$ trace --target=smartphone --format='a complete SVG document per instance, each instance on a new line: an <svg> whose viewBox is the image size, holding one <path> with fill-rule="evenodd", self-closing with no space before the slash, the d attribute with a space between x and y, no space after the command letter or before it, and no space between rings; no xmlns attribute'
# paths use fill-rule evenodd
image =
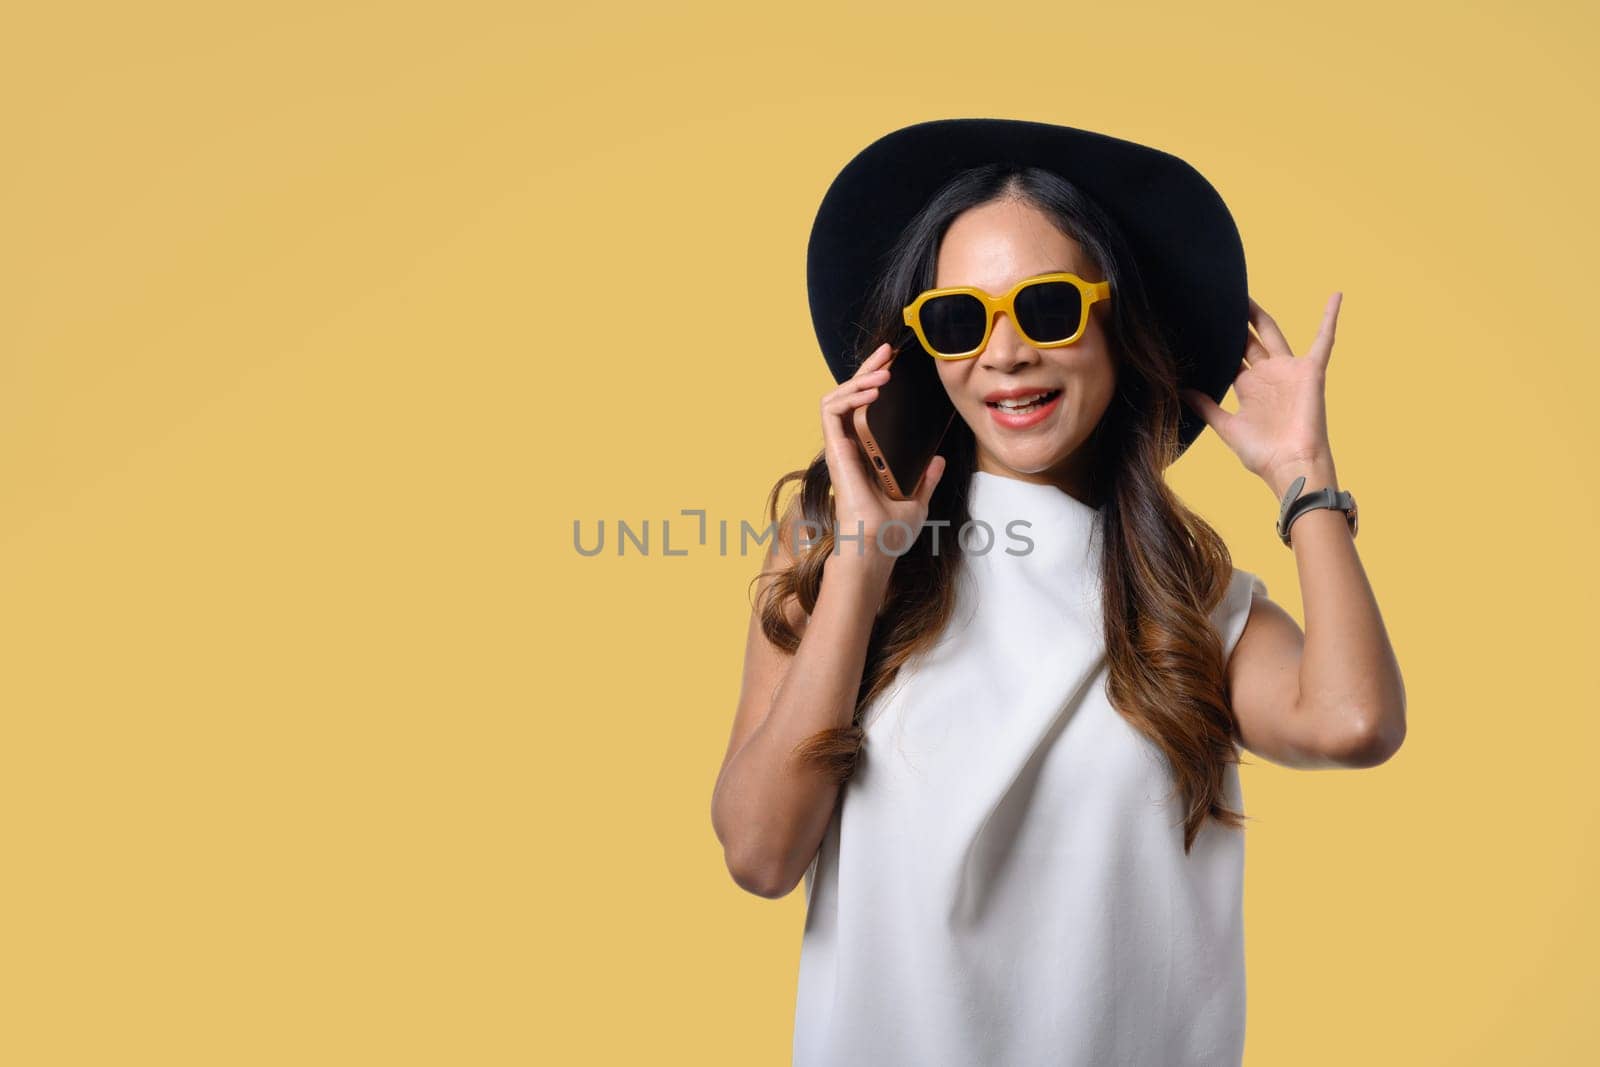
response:
<svg viewBox="0 0 1600 1067"><path fill-rule="evenodd" d="M897 339L888 363L890 376L873 401L854 410L853 427L869 465L888 496L895 500L910 500L921 477L936 452L956 414L938 374L934 358L926 352L909 328Z"/></svg>

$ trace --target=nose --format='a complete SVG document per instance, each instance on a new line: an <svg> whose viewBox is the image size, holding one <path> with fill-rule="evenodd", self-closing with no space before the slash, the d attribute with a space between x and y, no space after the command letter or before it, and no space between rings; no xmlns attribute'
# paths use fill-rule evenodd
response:
<svg viewBox="0 0 1600 1067"><path fill-rule="evenodd" d="M1004 312L999 312L987 343L977 358L981 366L1003 373L1039 362L1040 356L1016 330L1009 315Z"/></svg>

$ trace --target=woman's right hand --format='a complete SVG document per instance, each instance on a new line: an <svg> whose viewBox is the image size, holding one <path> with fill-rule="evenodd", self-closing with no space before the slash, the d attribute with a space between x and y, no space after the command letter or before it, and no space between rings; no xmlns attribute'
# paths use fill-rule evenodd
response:
<svg viewBox="0 0 1600 1067"><path fill-rule="evenodd" d="M822 397L821 408L826 461L833 487L836 519L836 539L849 534L851 541L838 540L834 551L842 556L882 554L882 562L890 563L918 537L929 510L929 502L947 464L944 456L934 455L910 500L894 500L881 488L854 433L854 410L870 403L890 377L890 345L886 343L877 347L850 378ZM904 523L910 528L890 527L883 533L884 549L878 548L877 535L891 519ZM853 539L859 531L862 540Z"/></svg>

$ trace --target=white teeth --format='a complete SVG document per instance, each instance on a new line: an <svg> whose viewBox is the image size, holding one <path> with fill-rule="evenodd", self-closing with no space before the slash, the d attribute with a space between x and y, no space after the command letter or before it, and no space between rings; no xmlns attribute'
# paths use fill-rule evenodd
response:
<svg viewBox="0 0 1600 1067"><path fill-rule="evenodd" d="M995 402L997 406L1009 409L1024 409L1032 406L1037 402L1050 394L1050 389L1027 397L1003 399Z"/></svg>

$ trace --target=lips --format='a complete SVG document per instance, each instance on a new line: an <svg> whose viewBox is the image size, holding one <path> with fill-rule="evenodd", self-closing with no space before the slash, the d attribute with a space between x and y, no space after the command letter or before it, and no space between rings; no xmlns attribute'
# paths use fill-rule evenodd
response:
<svg viewBox="0 0 1600 1067"><path fill-rule="evenodd" d="M1012 390L996 399L987 400L986 404L994 424L1007 431L1026 431L1052 420L1061 407L1063 392L1059 389L1047 390Z"/></svg>

